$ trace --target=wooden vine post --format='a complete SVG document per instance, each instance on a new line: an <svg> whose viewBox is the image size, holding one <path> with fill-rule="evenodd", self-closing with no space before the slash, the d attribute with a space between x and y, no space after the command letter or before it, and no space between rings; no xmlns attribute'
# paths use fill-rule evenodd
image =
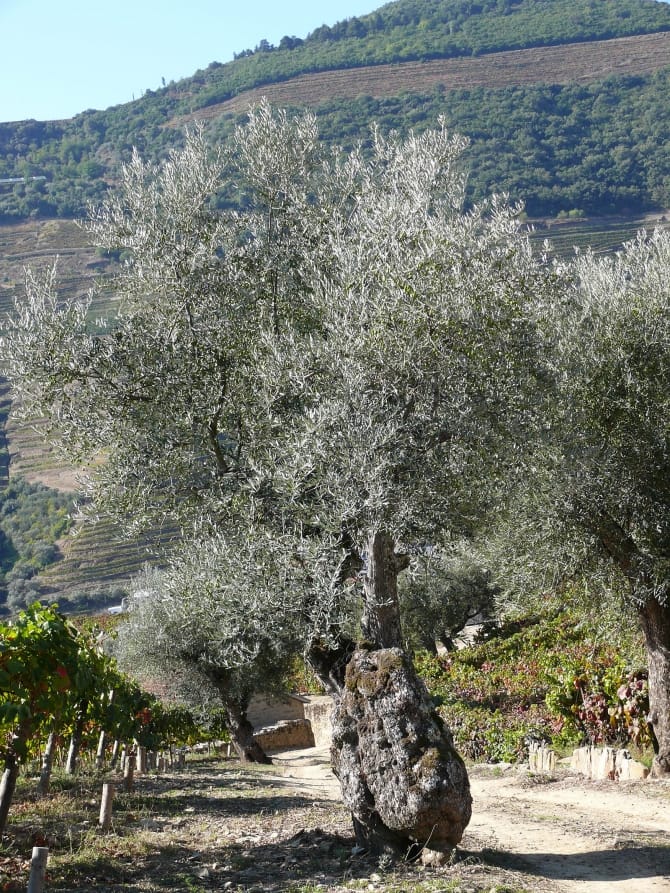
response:
<svg viewBox="0 0 670 893"><path fill-rule="evenodd" d="M135 753L130 749L126 755L123 773L124 785L124 790L128 793L132 791L134 786Z"/></svg>
<svg viewBox="0 0 670 893"><path fill-rule="evenodd" d="M44 889L48 856L49 851L47 847L34 847L32 851L29 880L27 893L43 893Z"/></svg>
<svg viewBox="0 0 670 893"><path fill-rule="evenodd" d="M138 746L137 751L137 774L144 774L148 771L147 748L142 746Z"/></svg>
<svg viewBox="0 0 670 893"><path fill-rule="evenodd" d="M109 830L111 826L112 808L115 786L113 782L109 782L103 784L99 823L101 830L105 832Z"/></svg>

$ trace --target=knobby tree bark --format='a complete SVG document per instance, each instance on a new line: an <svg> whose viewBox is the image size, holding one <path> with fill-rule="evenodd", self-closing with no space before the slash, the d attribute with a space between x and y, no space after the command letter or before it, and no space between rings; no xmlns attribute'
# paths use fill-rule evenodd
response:
<svg viewBox="0 0 670 893"><path fill-rule="evenodd" d="M638 610L645 638L648 666L649 690L649 713L648 720L653 732L655 755L652 766L651 775L657 777L670 777L670 604L661 605L655 598L649 598Z"/></svg>
<svg viewBox="0 0 670 893"><path fill-rule="evenodd" d="M385 531L379 529L370 535L367 546L367 566L364 582L364 608L361 623L361 629L364 640L379 648L401 648L403 644L401 630L397 583L399 574L409 566L409 556L396 553L395 543L391 535Z"/></svg>
<svg viewBox="0 0 670 893"><path fill-rule="evenodd" d="M434 709L425 686L416 673L409 655L403 649L397 586L398 574L408 566L408 557L398 553L391 535L384 530L373 532L368 542L362 630L363 642L351 656L334 711L332 757L334 770L342 787L343 800L352 813L358 844L376 853L388 852L404 857L421 856L425 862L443 862L461 838L471 816L471 798L466 767L454 747L449 730Z"/></svg>
<svg viewBox="0 0 670 893"><path fill-rule="evenodd" d="M632 536L615 521L606 516L602 516L596 529L602 545L607 553L618 566L629 583L632 594L638 606L637 610L644 635L648 666L648 677L650 709L648 719L652 732L655 755L651 772L654 777L670 777L670 592L670 583L666 583L664 592L659 592L653 560L640 549Z"/></svg>

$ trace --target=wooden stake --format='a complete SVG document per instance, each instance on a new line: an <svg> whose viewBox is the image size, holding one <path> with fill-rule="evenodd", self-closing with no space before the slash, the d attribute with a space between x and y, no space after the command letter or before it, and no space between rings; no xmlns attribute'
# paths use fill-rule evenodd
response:
<svg viewBox="0 0 670 893"><path fill-rule="evenodd" d="M111 757L111 768L115 770L118 759L120 743L118 739L114 740Z"/></svg>
<svg viewBox="0 0 670 893"><path fill-rule="evenodd" d="M105 832L109 830L111 826L112 808L115 786L113 782L103 783L101 804L99 820L99 824L101 828Z"/></svg>
<svg viewBox="0 0 670 893"><path fill-rule="evenodd" d="M124 770L124 789L127 794L133 790L134 783L134 779L135 757L133 752L129 751L126 756Z"/></svg>
<svg viewBox="0 0 670 893"><path fill-rule="evenodd" d="M95 763L96 769L101 770L104 766L104 759L107 740L106 732L102 730L99 735L99 736L95 759Z"/></svg>
<svg viewBox="0 0 670 893"><path fill-rule="evenodd" d="M146 774L148 767L147 755L147 751L146 747L138 746L137 751L137 770L138 774Z"/></svg>
<svg viewBox="0 0 670 893"><path fill-rule="evenodd" d="M29 880L27 893L43 893L49 851L47 847L34 847L32 851Z"/></svg>

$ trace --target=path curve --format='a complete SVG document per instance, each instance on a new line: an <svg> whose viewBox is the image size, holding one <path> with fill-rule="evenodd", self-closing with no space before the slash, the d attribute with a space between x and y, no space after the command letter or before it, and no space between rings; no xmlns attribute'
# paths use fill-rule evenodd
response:
<svg viewBox="0 0 670 893"><path fill-rule="evenodd" d="M473 817L461 845L463 850L488 862L528 874L532 890L552 890L567 893L670 893L670 781L620 782L587 780L562 769L553 776L534 776L524 769L475 766L469 770L473 799ZM284 784L288 782L301 791L336 800L340 799L339 786L329 767L327 748L282 753L274 758Z"/></svg>

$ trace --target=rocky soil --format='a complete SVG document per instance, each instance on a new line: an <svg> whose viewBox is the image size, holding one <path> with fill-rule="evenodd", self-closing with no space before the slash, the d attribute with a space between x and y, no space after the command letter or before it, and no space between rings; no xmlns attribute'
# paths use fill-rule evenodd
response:
<svg viewBox="0 0 670 893"><path fill-rule="evenodd" d="M350 818L339 799L339 788L326 763L324 753L313 750L281 755L273 766L245 767L232 760L209 759L189 762L184 772L138 777L135 792L116 796L112 832L103 836L97 829L99 779L78 782L78 788L54 795L50 802L37 801L27 792L13 808L9 829L0 849L0 891L25 892L32 845L50 846L47 893L77 893L95 889L97 893L207 893L212 890L243 893L345 893L352 890L404 893L656 893L670 890L670 781L620 782L586 780L560 768L553 776L535 775L516 767L477 766L469 768L473 798L473 818L451 864L436 868L372 858L356 848Z"/></svg>

